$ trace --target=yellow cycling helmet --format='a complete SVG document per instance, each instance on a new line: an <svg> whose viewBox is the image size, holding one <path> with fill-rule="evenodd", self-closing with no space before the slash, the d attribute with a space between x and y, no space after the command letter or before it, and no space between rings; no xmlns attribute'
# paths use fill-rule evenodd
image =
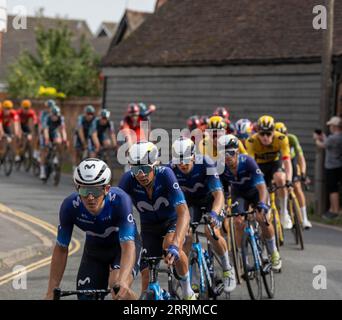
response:
<svg viewBox="0 0 342 320"><path fill-rule="evenodd" d="M275 130L283 134L287 134L287 128L283 122L278 122L276 123L275 124Z"/></svg>
<svg viewBox="0 0 342 320"><path fill-rule="evenodd" d="M208 129L215 129L219 130L220 129L224 129L226 128L226 124L223 118L219 116L212 116L209 120L208 125Z"/></svg>
<svg viewBox="0 0 342 320"><path fill-rule="evenodd" d="M32 104L30 100L26 99L24 100L22 100L21 105L22 108L31 108Z"/></svg>
<svg viewBox="0 0 342 320"><path fill-rule="evenodd" d="M258 131L273 131L275 126L275 122L273 117L266 115L259 118L257 123L258 127Z"/></svg>
<svg viewBox="0 0 342 320"><path fill-rule="evenodd" d="M3 101L2 107L6 109L12 109L13 107L13 102L10 100L7 100Z"/></svg>

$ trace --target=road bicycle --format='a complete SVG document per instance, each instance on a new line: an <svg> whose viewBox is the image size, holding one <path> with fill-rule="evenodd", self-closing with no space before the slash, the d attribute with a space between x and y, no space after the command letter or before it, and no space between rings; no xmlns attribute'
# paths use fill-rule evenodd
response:
<svg viewBox="0 0 342 320"><path fill-rule="evenodd" d="M240 216L244 217L245 225L241 246L242 252L242 258L244 273L243 277L246 282L250 298L253 300L258 300L262 299L262 281L265 288L268 298L273 298L275 293L275 286L274 273L272 269L272 265L270 256L267 252L266 245L260 233L259 225L255 218L255 210L253 210L232 215L232 217ZM268 223L265 216L264 217L266 225Z"/></svg>
<svg viewBox="0 0 342 320"><path fill-rule="evenodd" d="M17 161L15 164L16 170L19 171L21 167L22 164L23 166L25 171L28 172L30 170L33 163L33 154L32 147L30 143L27 138L28 134L26 133L23 134L23 139L22 144L20 150L20 161Z"/></svg>

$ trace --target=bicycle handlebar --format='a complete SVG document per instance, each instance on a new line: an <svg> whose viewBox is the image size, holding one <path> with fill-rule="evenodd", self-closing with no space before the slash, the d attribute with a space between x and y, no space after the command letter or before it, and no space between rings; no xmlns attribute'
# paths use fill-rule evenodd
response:
<svg viewBox="0 0 342 320"><path fill-rule="evenodd" d="M111 289L90 290L71 290L63 291L59 288L55 288L53 292L53 300L60 300L61 297L69 296L74 295L82 294L86 295L90 295L105 294L106 295L110 293ZM119 287L112 288L116 294L119 292L120 288L121 287Z"/></svg>

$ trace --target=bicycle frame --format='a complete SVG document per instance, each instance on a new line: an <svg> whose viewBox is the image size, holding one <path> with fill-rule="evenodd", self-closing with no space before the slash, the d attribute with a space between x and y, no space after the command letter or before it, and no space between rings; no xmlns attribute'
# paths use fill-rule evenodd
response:
<svg viewBox="0 0 342 320"><path fill-rule="evenodd" d="M253 225L250 222L250 220L247 220L247 225L245 229L244 230L245 233L249 235L252 243L253 251L253 255L255 263L256 270L260 270L262 263L259 252L260 251L257 245L258 236L254 229Z"/></svg>

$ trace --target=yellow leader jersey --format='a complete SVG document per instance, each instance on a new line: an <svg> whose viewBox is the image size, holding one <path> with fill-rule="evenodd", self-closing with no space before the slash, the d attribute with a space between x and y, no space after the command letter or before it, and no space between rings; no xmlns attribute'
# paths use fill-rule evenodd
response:
<svg viewBox="0 0 342 320"><path fill-rule="evenodd" d="M248 153L251 157L255 158L256 162L260 164L273 162L279 160L281 153L282 160L291 159L290 152L289 140L288 140L287 136L279 132L275 131L273 141L269 146L263 146L258 138L258 132L251 137L246 140L246 148Z"/></svg>

